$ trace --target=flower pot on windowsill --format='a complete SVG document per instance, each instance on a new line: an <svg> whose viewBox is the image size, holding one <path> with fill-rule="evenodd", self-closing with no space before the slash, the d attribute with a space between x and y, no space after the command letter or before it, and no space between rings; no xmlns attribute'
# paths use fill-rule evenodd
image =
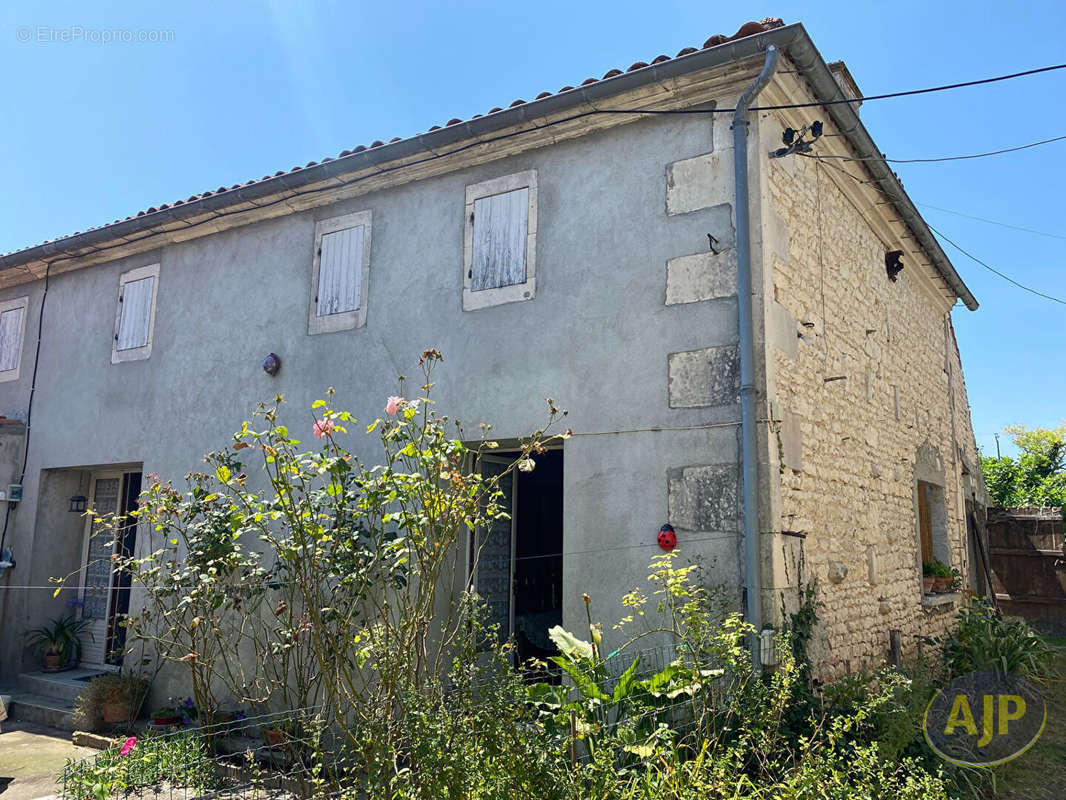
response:
<svg viewBox="0 0 1066 800"><path fill-rule="evenodd" d="M951 587L953 580L951 577L937 577L933 579L934 581L933 593L945 593L951 591Z"/></svg>
<svg viewBox="0 0 1066 800"><path fill-rule="evenodd" d="M266 739L269 746L276 747L284 743L288 737L287 732L280 728L267 728L263 729L263 734Z"/></svg>
<svg viewBox="0 0 1066 800"><path fill-rule="evenodd" d="M922 578L923 584L923 594L932 594L934 591L935 582L937 579L930 576L926 576Z"/></svg>

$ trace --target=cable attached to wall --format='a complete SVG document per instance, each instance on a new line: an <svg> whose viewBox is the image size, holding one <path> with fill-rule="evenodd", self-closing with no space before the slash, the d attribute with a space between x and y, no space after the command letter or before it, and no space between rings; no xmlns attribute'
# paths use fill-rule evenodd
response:
<svg viewBox="0 0 1066 800"><path fill-rule="evenodd" d="M47 262L44 280L44 285L39 314L37 338L29 398L27 408L24 452L22 465L18 483L23 484L27 466L32 425L32 412L37 380L43 330L43 320L50 279L50 269L53 262ZM3 529L0 535L0 554L4 553L4 547L14 503L8 502L6 506ZM10 559L11 567L15 566L14 559Z"/></svg>

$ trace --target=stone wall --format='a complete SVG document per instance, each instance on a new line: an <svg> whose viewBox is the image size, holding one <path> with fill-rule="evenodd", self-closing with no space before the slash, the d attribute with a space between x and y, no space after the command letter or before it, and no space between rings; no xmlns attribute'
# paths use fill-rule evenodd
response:
<svg viewBox="0 0 1066 800"><path fill-rule="evenodd" d="M765 557L769 573L763 605L779 624L794 606L798 586L817 580L822 609L812 652L826 678L882 662L888 655L890 629L902 630L905 656L914 654L920 636L940 633L951 621L961 595L923 596L917 510L917 480L942 488L941 532L937 553L965 575L969 572L965 502L984 491L969 481L978 464L958 353L950 323L950 303L920 271L919 256L900 241L885 241L869 220L880 210L857 203L830 166L808 158L764 159L766 175L763 208L767 354L769 519L762 520ZM887 278L885 251L904 248L905 270L894 283Z"/></svg>

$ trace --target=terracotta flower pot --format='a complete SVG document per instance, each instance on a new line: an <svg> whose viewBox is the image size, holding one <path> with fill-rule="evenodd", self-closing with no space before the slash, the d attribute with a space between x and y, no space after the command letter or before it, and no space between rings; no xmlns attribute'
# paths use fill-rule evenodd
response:
<svg viewBox="0 0 1066 800"><path fill-rule="evenodd" d="M923 592L926 594L930 594L934 592L934 588L936 579L930 576L924 576L922 580L923 580Z"/></svg>
<svg viewBox="0 0 1066 800"><path fill-rule="evenodd" d="M937 577L935 579L934 592L939 593L944 593L950 591L953 580L951 577Z"/></svg>
<svg viewBox="0 0 1066 800"><path fill-rule="evenodd" d="M156 717L152 720L154 724L162 726L178 724L178 723L182 722L183 717L171 716L165 717Z"/></svg>
<svg viewBox="0 0 1066 800"><path fill-rule="evenodd" d="M286 735L283 730L276 728L265 729L264 733L268 743L271 746L277 746L283 743L286 737Z"/></svg>
<svg viewBox="0 0 1066 800"><path fill-rule="evenodd" d="M101 704L101 715L104 722L110 724L120 723L128 721L130 715L127 702L120 700L112 700Z"/></svg>
<svg viewBox="0 0 1066 800"><path fill-rule="evenodd" d="M62 666L62 658L60 654L55 652L47 652L44 657L44 664L43 671L48 672L59 672Z"/></svg>

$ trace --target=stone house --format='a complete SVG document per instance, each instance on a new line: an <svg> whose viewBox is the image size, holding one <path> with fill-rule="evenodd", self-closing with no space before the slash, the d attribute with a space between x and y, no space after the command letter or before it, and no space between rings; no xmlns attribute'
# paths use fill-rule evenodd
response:
<svg viewBox="0 0 1066 800"><path fill-rule="evenodd" d="M282 392L293 410L307 409L330 386L359 419L372 420L423 348L444 352L436 400L471 426L488 421L502 440L517 438L540 425L545 395L567 408L574 435L530 473L513 476L514 524L486 541L502 565L475 578L504 627L537 647L550 623L579 628L587 590L610 621L624 592L642 583L662 524L674 526L683 555L704 558L712 581L728 584L758 628L781 626L806 584L817 579L823 608L814 650L826 676L884 661L896 630L905 654L948 623L961 595L923 593L921 561L935 557L960 570L972 587L981 589L971 517L984 503L960 360L950 320L956 302L978 307L859 120L859 91L843 64L826 64L801 25L769 19L687 49L411 137L343 151L339 156L199 195L0 257L0 413L16 423L0 426L0 482L9 489L3 544L16 564L0 574L0 680L37 668L23 632L68 608L92 622L83 660L91 668L112 668L130 592L75 508L131 510L146 472L178 482L248 418L256 402ZM54 595L48 578L77 572L80 587ZM264 370L267 354L277 354L281 370Z"/></svg>

